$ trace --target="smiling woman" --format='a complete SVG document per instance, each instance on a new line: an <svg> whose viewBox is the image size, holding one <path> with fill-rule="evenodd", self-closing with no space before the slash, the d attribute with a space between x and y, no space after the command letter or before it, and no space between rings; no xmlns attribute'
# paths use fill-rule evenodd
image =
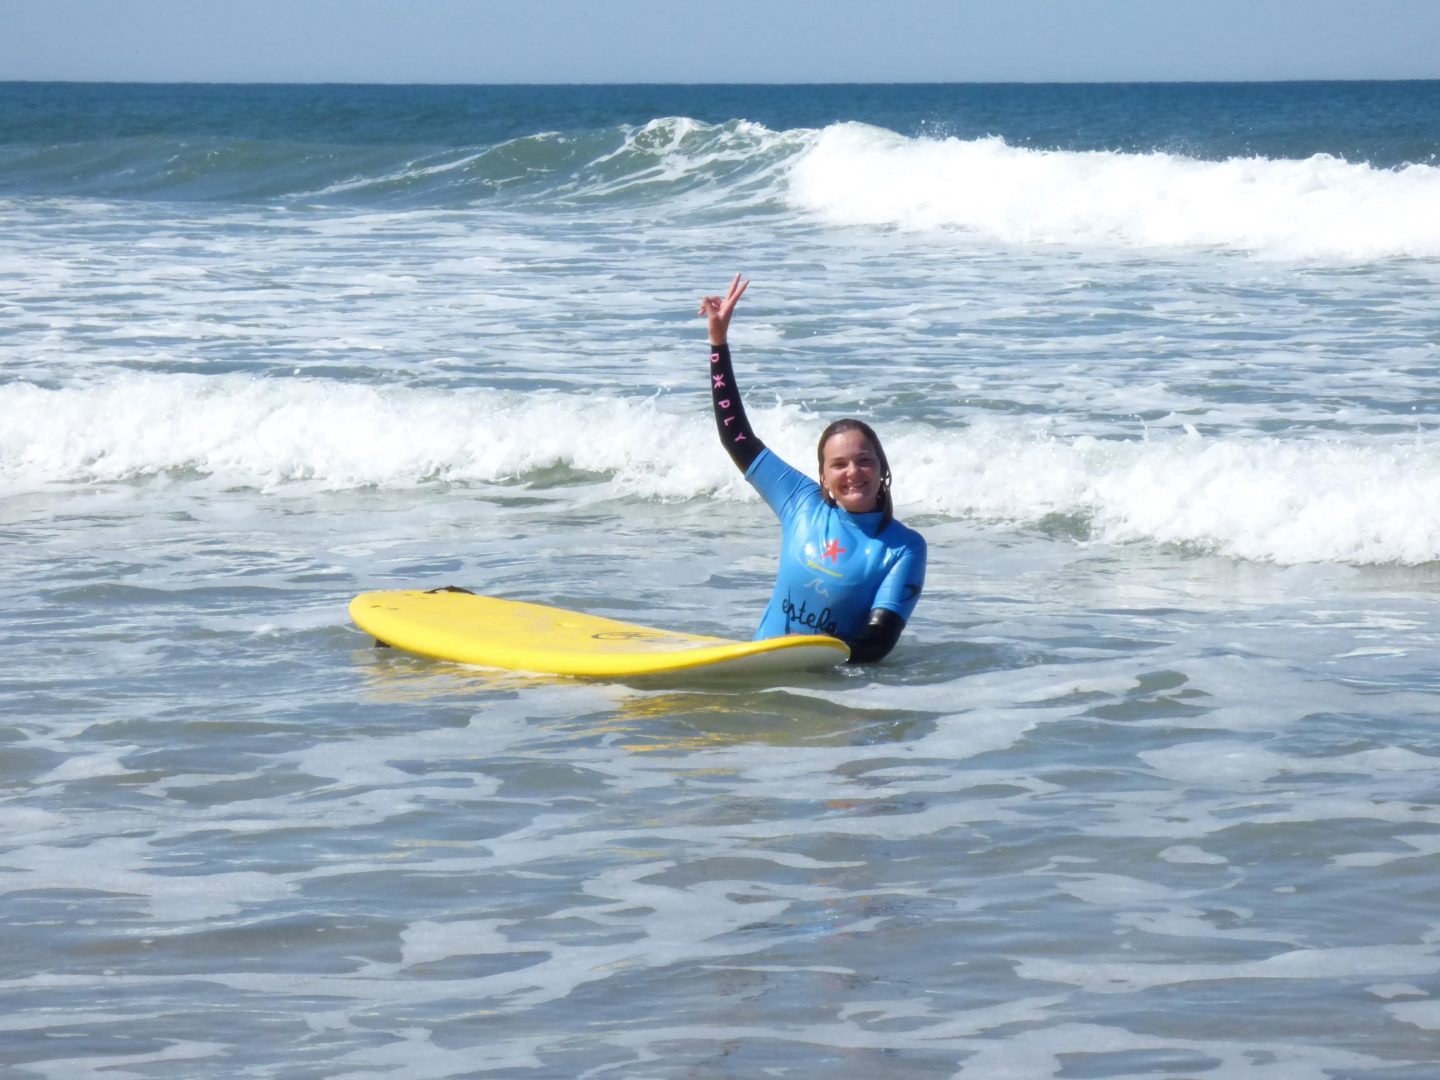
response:
<svg viewBox="0 0 1440 1080"><path fill-rule="evenodd" d="M757 639L793 634L826 634L844 639L851 647L850 663L881 661L893 649L923 589L927 553L921 535L894 520L890 496L890 469L878 436L865 422L848 418L834 422L823 431L817 448L819 482L804 475L771 452L752 430L741 401L728 345L728 327L736 305L750 283L736 274L725 297L713 296L702 299L699 312L709 323L712 403L720 439L732 460L775 512L782 526L780 565L774 590L756 634Z"/></svg>
<svg viewBox="0 0 1440 1080"><path fill-rule="evenodd" d="M822 490L826 501L852 512L883 510L892 517L889 491L891 478L888 463L878 437L868 425L856 419L847 418L831 423L822 434L816 449Z"/></svg>

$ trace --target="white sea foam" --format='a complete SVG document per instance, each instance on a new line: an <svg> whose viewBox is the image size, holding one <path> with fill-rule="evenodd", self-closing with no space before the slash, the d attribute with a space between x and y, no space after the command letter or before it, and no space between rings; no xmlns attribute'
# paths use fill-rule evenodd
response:
<svg viewBox="0 0 1440 1080"><path fill-rule="evenodd" d="M354 385L324 380L129 374L98 384L51 390L21 383L0 387L0 408L11 420L0 434L0 483L8 493L172 475L263 489L304 481L325 490L445 483L543 483L559 469L573 482L589 477L603 497L636 496L649 499L754 498L716 447L706 410L672 406L660 399L473 390L449 392ZM1020 422L985 421L952 429L896 424L888 441L903 510L1022 525L1067 517L1101 543L1175 543L1232 557L1281 563L1418 564L1440 559L1440 450L1413 440L1336 441L1179 435L1133 440L1055 437ZM804 467L817 421L802 408L779 406L755 411L777 452Z"/></svg>
<svg viewBox="0 0 1440 1080"><path fill-rule="evenodd" d="M951 515L1030 523L1052 515L1083 517L1095 538L1114 544L1142 541L1181 544L1224 555L1286 564L1327 561L1417 564L1440 558L1440 454L1433 445L1246 438L1205 439L1195 435L1140 440L1056 439L1018 431L1011 425L985 423L930 439L908 434L896 440L893 452L902 500L924 491L921 504Z"/></svg>
<svg viewBox="0 0 1440 1080"><path fill-rule="evenodd" d="M1165 153L1077 152L1018 148L997 137L973 140L910 138L860 123L828 126L793 166L789 196L796 205L837 224L889 226L918 230L957 229L1013 244L1222 249L1282 257L1360 260L1440 255L1440 168L1420 164L1390 171L1321 154L1301 161L1255 158L1203 161Z"/></svg>
<svg viewBox="0 0 1440 1080"><path fill-rule="evenodd" d="M387 389L319 380L173 375L128 375L94 386L50 390L23 383L0 387L0 402L13 419L0 436L0 479L13 492L52 485L119 481L167 473L194 472L228 484L266 488L292 481L313 481L323 488L414 485L428 481L483 482L528 476L558 466L582 473L615 473L621 488L664 465L684 419L663 413L644 400L577 398L563 395ZM651 475L645 495L693 494L704 477L672 478ZM685 473L685 458L676 455L673 464Z"/></svg>

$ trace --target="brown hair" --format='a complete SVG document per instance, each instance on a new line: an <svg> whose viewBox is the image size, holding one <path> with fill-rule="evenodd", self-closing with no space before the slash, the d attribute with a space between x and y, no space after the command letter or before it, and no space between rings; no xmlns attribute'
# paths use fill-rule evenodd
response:
<svg viewBox="0 0 1440 1080"><path fill-rule="evenodd" d="M891 485L891 472L882 444L873 429L865 422L851 418L843 418L829 424L821 434L817 447L817 460L820 472L823 477L825 445L832 436L851 431L858 431L868 441L878 460L881 472L881 487L877 496L876 509L884 512L879 528L884 529L893 519L893 507L890 489ZM822 498L831 506L836 506L835 500L821 483Z"/></svg>

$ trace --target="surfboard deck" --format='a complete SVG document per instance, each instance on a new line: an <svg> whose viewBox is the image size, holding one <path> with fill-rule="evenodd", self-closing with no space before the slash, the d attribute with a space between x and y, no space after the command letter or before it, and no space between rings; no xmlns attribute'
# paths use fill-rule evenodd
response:
<svg viewBox="0 0 1440 1080"><path fill-rule="evenodd" d="M834 637L802 635L747 641L669 631L550 606L453 591L398 590L362 593L349 603L351 620L380 642L416 654L442 660L512 670L585 677L624 677L698 670L731 673L772 673L838 665L849 658L848 645Z"/></svg>

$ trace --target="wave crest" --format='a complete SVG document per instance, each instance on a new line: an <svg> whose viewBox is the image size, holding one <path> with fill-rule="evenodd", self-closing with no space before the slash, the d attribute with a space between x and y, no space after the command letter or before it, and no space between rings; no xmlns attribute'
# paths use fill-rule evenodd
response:
<svg viewBox="0 0 1440 1080"><path fill-rule="evenodd" d="M452 391L365 387L314 379L257 379L238 376L128 375L93 385L50 390L21 382L0 387L0 411L12 419L0 432L0 488L11 494L157 477L268 490L299 483L325 489L505 484L537 488L586 483L601 497L753 499L717 446L705 407L646 399L482 390ZM1418 564L1440 560L1440 452L1414 439L1358 442L1186 435L1126 441L1044 436L1018 421L985 420L947 431L921 424L887 424L886 440L903 511L1036 527L1058 517L1075 521L1082 535L1100 543L1171 543L1229 557L1283 563ZM820 421L800 407L754 409L757 426L781 455L805 468Z"/></svg>
<svg viewBox="0 0 1440 1080"><path fill-rule="evenodd" d="M1204 248L1295 258L1357 260L1440 256L1440 167L1413 164L1392 171L1321 155L1298 161L1249 158L1208 161L1161 153L1036 150L1011 146L998 136L978 140L908 138L871 126L850 123L829 126L795 163L790 175L790 198L796 206L835 224L885 226L917 230L958 230L1003 243L1130 248Z"/></svg>
<svg viewBox="0 0 1440 1080"><path fill-rule="evenodd" d="M632 206L713 189L715 198L747 194L778 200L775 168L805 144L805 133L777 133L743 120L713 125L684 118L662 118L637 126L627 125L574 132L539 132L488 145L421 148L387 144L356 146L218 137L177 140L163 136L139 136L37 146L12 146L0 149L0 184L7 193L211 202L221 201L460 207L502 198L565 205L613 201Z"/></svg>
<svg viewBox="0 0 1440 1080"><path fill-rule="evenodd" d="M1033 526L1058 518L1075 521L1084 537L1100 543L1170 543L1210 554L1290 565L1321 562L1416 565L1440 560L1440 450L1415 438L1383 443L1243 437L1202 437L1196 433L1132 440L1107 440L1086 436L1064 439L1038 435L1011 425L985 421L925 444L910 436L899 441L889 456L907 461L906 472L895 466L900 496L923 490L922 505L949 516Z"/></svg>

